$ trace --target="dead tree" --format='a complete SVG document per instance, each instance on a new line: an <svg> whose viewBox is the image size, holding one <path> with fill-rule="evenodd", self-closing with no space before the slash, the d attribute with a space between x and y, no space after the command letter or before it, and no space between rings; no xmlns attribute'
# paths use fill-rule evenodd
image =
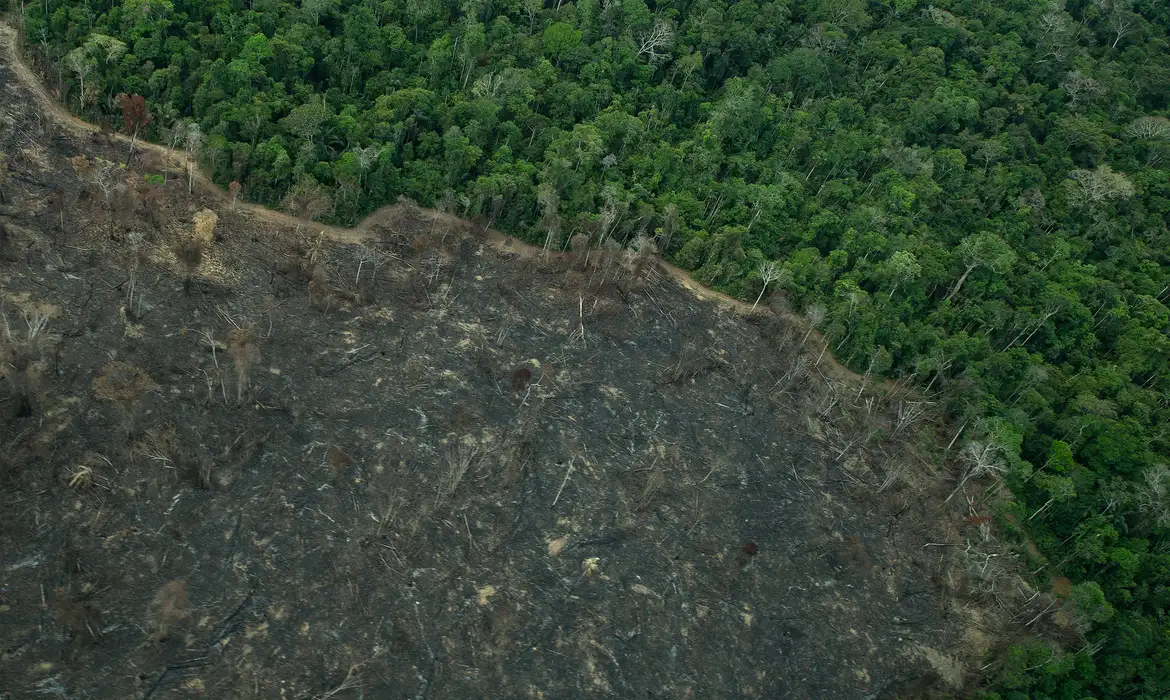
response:
<svg viewBox="0 0 1170 700"><path fill-rule="evenodd" d="M760 292L752 307L753 312L767 290L768 285L773 282L778 281L781 277L781 269L775 261L765 261L758 267L758 273L762 284Z"/></svg>
<svg viewBox="0 0 1170 700"><path fill-rule="evenodd" d="M664 60L673 42L674 29L671 23L663 18L654 22L650 29L638 38L639 47L636 56L646 55L651 62Z"/></svg>
<svg viewBox="0 0 1170 700"><path fill-rule="evenodd" d="M85 171L90 175L92 183L102 192L104 205L107 213L109 230L112 234L113 227L113 213L112 201L115 189L122 180L122 175L119 164L98 157L95 161L96 167L90 167Z"/></svg>
<svg viewBox="0 0 1170 700"><path fill-rule="evenodd" d="M201 155L203 140L203 135L198 123L192 122L187 125L184 137L186 158L185 165L187 170L188 180L188 194L192 193L194 175Z"/></svg>
<svg viewBox="0 0 1170 700"><path fill-rule="evenodd" d="M6 204L5 189L9 180L8 171L8 167L6 157L2 154L0 154L0 205Z"/></svg>
<svg viewBox="0 0 1170 700"><path fill-rule="evenodd" d="M38 311L24 314L26 330L22 333L13 330L6 315L0 314L0 376L5 379L15 399L14 412L17 417L25 417L33 415L34 401L54 347L59 345L60 337L47 332L49 316Z"/></svg>
<svg viewBox="0 0 1170 700"><path fill-rule="evenodd" d="M117 220L124 231L131 227L134 215L138 206L137 192L124 182L120 182L113 188L110 199L111 221ZM111 226L111 235L113 230Z"/></svg>
<svg viewBox="0 0 1170 700"><path fill-rule="evenodd" d="M659 232L660 243L659 248L664 256L668 253L673 238L681 226L681 218L678 212L676 204L667 204L663 211L663 225Z"/></svg>
<svg viewBox="0 0 1170 700"><path fill-rule="evenodd" d="M542 210L541 226L547 232L543 248L546 261L551 249L559 237L561 224L559 213L559 198L554 188L548 185L542 185L537 192L537 200Z"/></svg>
<svg viewBox="0 0 1170 700"><path fill-rule="evenodd" d="M228 187L228 191L231 197L231 202L232 210L235 211L237 199L242 189L242 185L237 181L232 180Z"/></svg>
<svg viewBox="0 0 1170 700"><path fill-rule="evenodd" d="M144 99L141 95L123 93L118 96L123 111L124 131L132 137L127 163L132 158L134 149L139 132L151 122L152 118Z"/></svg>

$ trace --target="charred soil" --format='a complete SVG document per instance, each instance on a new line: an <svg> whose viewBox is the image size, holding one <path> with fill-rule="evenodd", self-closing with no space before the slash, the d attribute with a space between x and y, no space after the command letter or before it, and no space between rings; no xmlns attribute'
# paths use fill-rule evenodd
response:
<svg viewBox="0 0 1170 700"><path fill-rule="evenodd" d="M0 398L0 697L149 698L192 696L255 698L536 698L633 697L876 698L958 688L981 649L977 608L964 598L964 567L951 559L962 534L942 503L954 482L941 477L934 425L915 417L912 397L884 388L880 395L825 371L816 337L771 313L749 315L680 286L657 265L614 250L548 257L508 249L479 227L404 205L385 209L354 232L326 236L318 225L233 206L203 181L191 189L173 161L150 150L60 125L5 63L0 67L0 146L7 172L0 209L0 303L5 371Z"/></svg>

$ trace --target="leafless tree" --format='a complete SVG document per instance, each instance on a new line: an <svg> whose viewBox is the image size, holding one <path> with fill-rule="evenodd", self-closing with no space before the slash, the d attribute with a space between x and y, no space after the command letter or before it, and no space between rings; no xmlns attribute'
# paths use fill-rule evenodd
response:
<svg viewBox="0 0 1170 700"><path fill-rule="evenodd" d="M326 272L324 266L320 264L315 264L312 269L311 279L308 285L310 306L314 309L324 311L328 311L332 303L332 294L327 279Z"/></svg>
<svg viewBox="0 0 1170 700"><path fill-rule="evenodd" d="M88 170L90 181L102 192L104 205L107 215L109 231L112 235L113 229L115 195L119 193L119 188L125 189L122 167L117 163L101 158L96 158Z"/></svg>
<svg viewBox="0 0 1170 700"><path fill-rule="evenodd" d="M337 686L326 692L313 696L313 700L328 700L347 690L361 688L362 684L358 666L354 665L349 668L343 681Z"/></svg>
<svg viewBox="0 0 1170 700"><path fill-rule="evenodd" d="M193 181L194 173L198 166L198 162L202 148L203 135L198 123L192 121L187 125L184 137L186 157L186 165L188 177L188 192L191 193L193 188Z"/></svg>
<svg viewBox="0 0 1170 700"><path fill-rule="evenodd" d="M143 306L142 295L138 293L137 274L140 266L145 256L144 251L145 236L140 232L135 231L128 234L126 240L131 253L130 272L130 277L126 285L127 289L125 309L126 317L133 322L142 317L142 310Z"/></svg>
<svg viewBox="0 0 1170 700"><path fill-rule="evenodd" d="M1078 105L1082 102L1090 102L1096 99L1102 94L1103 90L1099 82L1092 78L1075 70L1068 73L1059 86L1065 91L1074 106Z"/></svg>
<svg viewBox="0 0 1170 700"><path fill-rule="evenodd" d="M283 205L292 215L314 220L328 213L334 205L333 199L326 188L309 180L302 180L288 190L283 201Z"/></svg>
<svg viewBox="0 0 1170 700"><path fill-rule="evenodd" d="M78 48L67 54L65 61L68 67L79 78L79 98L82 109L84 108L86 99L85 92L85 79L93 70L95 66L92 60L83 48Z"/></svg>
<svg viewBox="0 0 1170 700"><path fill-rule="evenodd" d="M757 272L762 283L760 292L752 307L753 312L767 290L768 285L781 279L782 269L776 261L765 261L758 267Z"/></svg>
<svg viewBox="0 0 1170 700"><path fill-rule="evenodd" d="M1100 6L1108 13L1104 23L1112 33L1114 38L1111 47L1115 49L1123 38L1127 36L1134 30L1138 23L1138 17L1132 10L1132 0L1094 0Z"/></svg>
<svg viewBox="0 0 1170 700"><path fill-rule="evenodd" d="M900 431L909 427L916 423L923 418L934 404L927 401L904 401L899 404L897 412L897 419L893 433L896 436Z"/></svg>
<svg viewBox="0 0 1170 700"><path fill-rule="evenodd" d="M2 154L0 154L0 205L5 204L6 200L5 193L4 194L9 179L7 158Z"/></svg>
<svg viewBox="0 0 1170 700"><path fill-rule="evenodd" d="M204 252L203 241L193 236L184 236L178 237L172 248L173 252L185 271L184 284L184 292L189 294L194 273L202 263Z"/></svg>
<svg viewBox="0 0 1170 700"><path fill-rule="evenodd" d="M806 332L802 339L799 347L802 348L810 335L826 318L826 309L823 305L814 303L810 305L806 308L804 316L808 327Z"/></svg>
<svg viewBox="0 0 1170 700"><path fill-rule="evenodd" d="M242 189L242 185L237 181L234 180L229 184L228 191L231 198L231 207L234 212L236 209L236 203L239 195Z"/></svg>
<svg viewBox="0 0 1170 700"><path fill-rule="evenodd" d="M813 26L801 40L802 45L823 56L835 55L844 50L848 45L846 37L835 31L826 31L826 27L822 22Z"/></svg>
<svg viewBox="0 0 1170 700"><path fill-rule="evenodd" d="M501 195L494 195L490 201L490 213L483 226L483 232L487 232L503 212L506 199Z"/></svg>
<svg viewBox="0 0 1170 700"><path fill-rule="evenodd" d="M664 59L672 44L674 36L674 26L667 20L660 18L653 23L651 28L639 37L639 45L637 56L648 56L649 60L656 61Z"/></svg>
<svg viewBox="0 0 1170 700"><path fill-rule="evenodd" d="M1006 466L1002 454L1002 448L992 441L973 441L965 444L961 451L961 457L966 465L964 474L959 483L943 503L949 502L968 480L989 474L1001 474L1006 472Z"/></svg>
<svg viewBox="0 0 1170 700"><path fill-rule="evenodd" d="M1126 135L1132 138L1159 141L1170 140L1170 120L1164 117L1156 116L1145 116L1134 120L1125 130Z"/></svg>
<svg viewBox="0 0 1170 700"><path fill-rule="evenodd" d="M791 387L796 383L801 381L808 375L812 361L809 356L802 354L798 354L796 358L792 363L784 374L773 384L772 391L778 396L786 394Z"/></svg>
<svg viewBox="0 0 1170 700"><path fill-rule="evenodd" d="M377 270L381 262L381 255L377 249L369 245L361 245L356 248L354 252L354 256L358 263L357 271L355 279L355 284L360 284L363 268L366 264L371 267L370 280L368 281L372 284L376 276Z"/></svg>
<svg viewBox="0 0 1170 700"><path fill-rule="evenodd" d="M154 643L160 641L169 635L173 627L187 618L189 597L187 582L181 579L177 579L169 582L162 587L150 603L147 610L147 626L151 633L151 638Z"/></svg>
<svg viewBox="0 0 1170 700"><path fill-rule="evenodd" d="M1075 22L1065 11L1065 0L1050 0L1047 10L1042 14L1038 24L1040 35L1037 45L1039 52L1039 62L1062 61L1067 57L1068 49L1073 43L1076 30Z"/></svg>
<svg viewBox="0 0 1170 700"><path fill-rule="evenodd" d="M604 201L598 220L598 231L597 246L603 245L615 225L620 218L619 207L623 204L611 193L603 193Z"/></svg>
<svg viewBox="0 0 1170 700"><path fill-rule="evenodd" d="M559 214L559 204L560 200L555 190L551 185L546 184L537 189L537 200L542 210L542 216L541 223L546 232L545 242L543 247L546 259L560 233L561 222Z"/></svg>
<svg viewBox="0 0 1170 700"><path fill-rule="evenodd" d="M1111 200L1131 198L1135 193L1134 186L1128 177L1111 169L1108 165L1102 165L1092 170L1082 169L1075 170L1071 173L1068 188L1069 201L1074 206L1084 208L1095 208Z"/></svg>
<svg viewBox="0 0 1170 700"><path fill-rule="evenodd" d="M475 465L482 461L483 456L477 443L473 440L462 439L449 446L445 454L446 470L439 480L438 491L436 499L436 506L440 504L455 493L467 472Z"/></svg>
<svg viewBox="0 0 1170 700"><path fill-rule="evenodd" d="M499 93L505 82L505 77L502 73L488 72L475 80L471 90L476 97L490 99L495 98Z"/></svg>
<svg viewBox="0 0 1170 700"><path fill-rule="evenodd" d="M660 232L660 237L659 246L661 251L666 254L674 236L680 228L681 221L676 204L671 203L666 205L663 211L663 225Z"/></svg>
<svg viewBox="0 0 1170 700"><path fill-rule="evenodd" d="M366 174L378 160L386 147L372 145L362 148L357 146L353 149L358 162L361 178L361 186L364 187Z"/></svg>
<svg viewBox="0 0 1170 700"><path fill-rule="evenodd" d="M1166 527L1170 526L1170 465L1158 464L1145 471L1145 484L1138 490L1139 502L1142 512L1154 520L1159 526Z"/></svg>
<svg viewBox="0 0 1170 700"><path fill-rule="evenodd" d="M95 167L90 170L92 181L103 194L103 201L108 212L111 207L111 200L115 188L121 179L119 164L98 157L94 163Z"/></svg>
<svg viewBox="0 0 1170 700"><path fill-rule="evenodd" d="M889 366L890 356L887 350L881 346L877 346L870 356L870 360L864 373L855 400L859 400L867 386L868 378L873 374L882 372Z"/></svg>
<svg viewBox="0 0 1170 700"><path fill-rule="evenodd" d="M33 400L37 393L39 383L48 365L50 350L59 343L60 337L48 332L49 314L38 311L24 313L25 330L23 334L12 330L6 315L0 313L0 373L15 396L15 411L17 415L31 415L33 408Z"/></svg>
<svg viewBox="0 0 1170 700"><path fill-rule="evenodd" d="M950 12L932 5L923 11L923 16L940 25L949 28L957 28L961 26L961 22Z"/></svg>

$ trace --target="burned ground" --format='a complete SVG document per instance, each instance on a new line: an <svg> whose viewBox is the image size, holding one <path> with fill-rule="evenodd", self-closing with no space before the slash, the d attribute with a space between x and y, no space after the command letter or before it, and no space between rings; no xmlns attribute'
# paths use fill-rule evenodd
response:
<svg viewBox="0 0 1170 700"><path fill-rule="evenodd" d="M550 256L500 245L478 228L404 205L380 212L350 236L234 208L200 182L189 196L184 176L148 149L127 160L127 144L64 128L41 111L7 64L0 69L0 150L6 162L0 280L6 374L0 389L0 697L513 698L643 697L880 698L960 685L968 662L981 652L960 568L949 557L958 536L941 504L953 483L935 474L934 432L905 393L882 393L821 373L819 343L772 313L753 315L694 296L657 270L616 252ZM195 255L188 248L202 211L215 212L214 228ZM168 185L149 185L143 176L166 174Z"/></svg>

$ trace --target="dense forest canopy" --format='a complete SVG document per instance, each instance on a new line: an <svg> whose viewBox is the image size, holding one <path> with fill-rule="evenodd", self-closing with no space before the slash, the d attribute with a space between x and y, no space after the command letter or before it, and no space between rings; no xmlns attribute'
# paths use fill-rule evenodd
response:
<svg viewBox="0 0 1170 700"><path fill-rule="evenodd" d="M704 0L661 2L642 0L249 0L34 0L22 6L26 41L53 72L65 103L88 118L123 120L124 94L144 96L153 119L132 121L148 137L187 148L225 185L238 181L246 198L322 219L348 223L401 196L486 221L535 243L563 247L580 234L601 246L650 240L698 280L751 301L770 283L823 331L831 353L859 372L913 381L938 401L978 449L973 468L1002 475L1015 498L1002 522L1024 525L1041 553L1036 575L1068 577L1088 644L1059 654L1036 642L1014 646L990 687L1003 698L1164 698L1170 694L1170 260L1170 4L1162 0Z"/></svg>

